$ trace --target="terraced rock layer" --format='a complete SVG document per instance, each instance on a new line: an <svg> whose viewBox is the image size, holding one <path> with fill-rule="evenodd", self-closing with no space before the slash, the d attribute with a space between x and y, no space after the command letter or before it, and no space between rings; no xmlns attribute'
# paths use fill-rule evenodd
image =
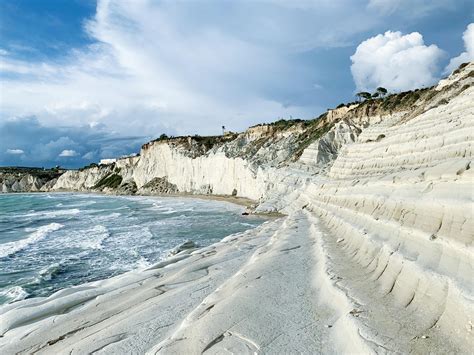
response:
<svg viewBox="0 0 474 355"><path fill-rule="evenodd" d="M153 186L171 188L189 192L228 193L234 189L242 196L259 199L258 211L280 211L287 215L244 233L230 236L212 246L189 253L183 252L146 270L138 270L114 278L60 291L48 298L25 300L0 308L0 352L5 353L145 353L154 354L289 353L406 353L469 354L474 347L474 252L474 178L472 166L474 134L474 66L472 62L434 88L421 92L417 99L401 97L403 110L390 113L383 109L397 100L363 104L339 114L328 115L336 120L325 134L308 144L295 162L291 144L310 133L302 128L273 132L250 158L237 154L235 141L227 142L199 156L191 157L163 142L153 144L138 158L130 158L104 170L63 174L57 186L87 186L97 180L93 174L120 174L124 181L134 181L139 191L151 177L159 178ZM260 128L250 131L246 139L255 143L268 129Z"/></svg>

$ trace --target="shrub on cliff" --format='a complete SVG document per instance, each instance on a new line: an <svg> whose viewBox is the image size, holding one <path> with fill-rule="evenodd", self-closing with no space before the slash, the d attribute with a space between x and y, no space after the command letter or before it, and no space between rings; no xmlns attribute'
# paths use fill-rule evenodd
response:
<svg viewBox="0 0 474 355"><path fill-rule="evenodd" d="M96 163L92 163L88 165L78 169L80 170L78 171L84 171L84 170L96 167L98 167L98 164Z"/></svg>
<svg viewBox="0 0 474 355"><path fill-rule="evenodd" d="M101 179L95 184L93 188L96 189L100 189L108 187L114 189L120 186L120 185L122 181L122 176L113 173L106 176Z"/></svg>

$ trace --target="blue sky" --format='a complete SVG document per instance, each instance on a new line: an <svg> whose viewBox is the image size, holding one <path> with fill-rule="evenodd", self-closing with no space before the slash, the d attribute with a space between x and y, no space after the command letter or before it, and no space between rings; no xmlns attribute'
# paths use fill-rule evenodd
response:
<svg viewBox="0 0 474 355"><path fill-rule="evenodd" d="M13 165L78 167L103 158L137 152L141 144L161 134L218 134L222 125L238 132L253 124L289 117L309 119L342 102L352 101L356 90L370 90L380 85L396 91L431 85L461 62L474 59L473 2L468 0L390 0L238 1L196 0L192 1L102 0L19 0L0 2L0 165Z"/></svg>

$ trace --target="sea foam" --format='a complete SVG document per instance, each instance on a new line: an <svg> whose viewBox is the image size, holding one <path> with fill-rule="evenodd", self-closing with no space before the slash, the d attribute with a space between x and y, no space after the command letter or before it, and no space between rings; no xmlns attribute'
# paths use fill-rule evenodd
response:
<svg viewBox="0 0 474 355"><path fill-rule="evenodd" d="M109 230L105 226L101 225L97 225L92 228L84 232L87 238L85 238L79 242L79 246L84 249L102 249L103 245L102 243L110 236Z"/></svg>
<svg viewBox="0 0 474 355"><path fill-rule="evenodd" d="M30 245L35 243L45 238L49 234L54 231L58 230L64 226L58 223L51 223L40 227L37 230L27 236L27 238L18 241L14 241L2 244L0 244L0 257L6 257L10 255L14 254L22 250Z"/></svg>
<svg viewBox="0 0 474 355"><path fill-rule="evenodd" d="M72 208L74 209L57 210L53 211L43 211L33 212L26 214L18 215L18 217L32 217L36 219L49 218L59 217L61 216L76 215L78 214L82 211L76 208Z"/></svg>
<svg viewBox="0 0 474 355"><path fill-rule="evenodd" d="M14 287L4 290L0 291L0 297L5 297L8 299L7 303L12 303L21 300L25 299L29 294L20 286L14 286Z"/></svg>

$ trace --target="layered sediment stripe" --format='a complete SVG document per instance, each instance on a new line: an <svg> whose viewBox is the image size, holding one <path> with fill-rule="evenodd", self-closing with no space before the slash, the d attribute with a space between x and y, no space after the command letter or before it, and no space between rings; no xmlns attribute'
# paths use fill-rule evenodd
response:
<svg viewBox="0 0 474 355"><path fill-rule="evenodd" d="M323 231L322 245L325 255L329 255L328 267L338 280L338 286L344 289L346 296L354 301L358 306L350 313L360 319L359 329L361 336L375 346L378 351L408 352L413 351L452 352L468 353L473 339L470 330L470 322L473 316L470 292L448 277L435 273L433 269L419 264L418 260L404 256L402 241L396 246L380 242L378 235L391 232L387 230L373 230L365 224L361 225L353 224L338 212L334 213L324 207L310 206L313 212L318 218L318 224Z"/></svg>
<svg viewBox="0 0 474 355"><path fill-rule="evenodd" d="M427 111L415 117L418 107L410 113L388 117L352 117L360 123L371 122L354 143L343 146L327 176L311 175L318 171L300 167L318 159L314 147L305 154L302 162L288 166L256 166L239 157L229 158L223 150L192 158L165 144L153 144L127 172L139 185L156 176L168 176L181 190L228 194L235 188L238 194L265 199L260 209L284 211L288 216L187 255L181 255L143 271L84 286L91 289L69 289L43 300L26 300L2 309L2 320L6 320L0 340L0 351L64 353L84 352L127 353L252 353L471 353L474 341L473 320L473 202L474 198L472 161L474 136L474 90L471 86L459 93L459 88L472 85L472 64L464 69L465 81L442 88L447 102L424 102ZM270 145L262 150L272 162L278 161L280 145L273 155Z"/></svg>
<svg viewBox="0 0 474 355"><path fill-rule="evenodd" d="M346 146L332 167L329 174L330 178L345 179L356 179L369 178L399 172L405 170L413 170L432 167L441 163L455 162L460 158L466 166L471 160L473 155L474 127L474 103L472 99L474 88L470 88L464 95L455 98L447 105L434 108L407 122L391 126L381 130L375 125L367 129L359 136L358 143ZM378 138L371 142L376 134ZM455 163L452 168L456 169L457 165Z"/></svg>

